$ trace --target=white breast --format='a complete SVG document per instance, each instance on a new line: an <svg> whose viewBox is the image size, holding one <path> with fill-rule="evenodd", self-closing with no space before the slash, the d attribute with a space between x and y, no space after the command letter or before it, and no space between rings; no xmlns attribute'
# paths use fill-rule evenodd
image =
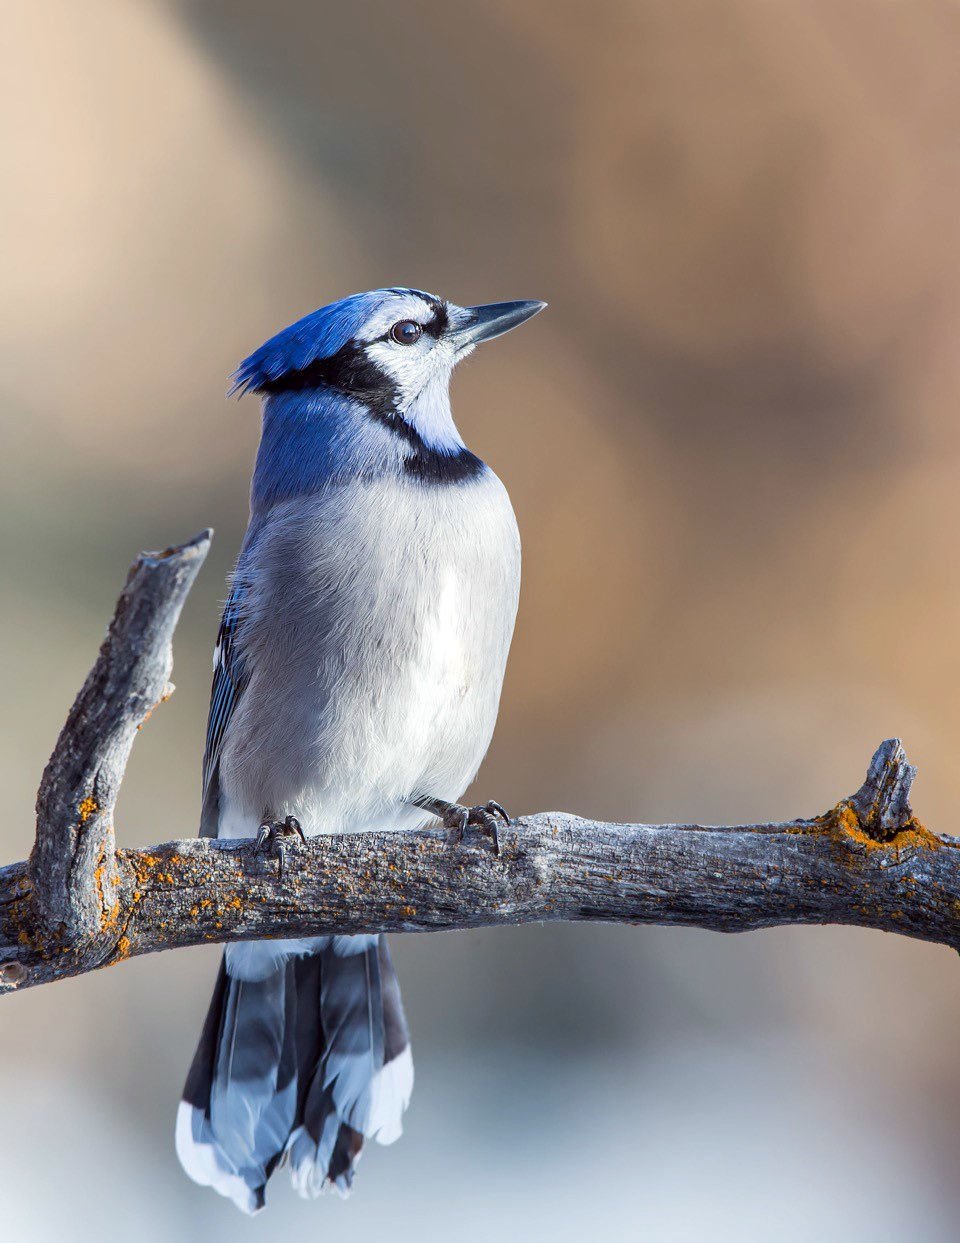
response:
<svg viewBox="0 0 960 1243"><path fill-rule="evenodd" d="M419 679L417 699L414 709L427 725L438 712L443 713L463 700L467 693L471 675L469 654L472 644L472 619L465 610L466 587L462 576L452 564L438 567L436 595L432 608L428 607L418 646L410 662Z"/></svg>
<svg viewBox="0 0 960 1243"><path fill-rule="evenodd" d="M279 509L258 550L261 566L245 657L252 672L223 749L221 836L248 835L263 815L297 815L308 832L413 827L428 818L407 803L414 794L456 800L475 775L492 735L519 592L519 539L509 498L496 476L488 472L468 484L440 487L399 480L352 484Z"/></svg>

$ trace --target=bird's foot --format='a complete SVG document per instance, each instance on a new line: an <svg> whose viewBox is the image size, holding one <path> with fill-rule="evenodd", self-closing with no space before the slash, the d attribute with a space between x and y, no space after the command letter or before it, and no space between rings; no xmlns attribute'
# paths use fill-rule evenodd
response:
<svg viewBox="0 0 960 1243"><path fill-rule="evenodd" d="M286 850L291 837L298 837L305 845L305 837L299 821L289 814L283 821L266 821L259 826L254 848L254 854L265 853L278 859L278 879L282 879L284 870Z"/></svg>
<svg viewBox="0 0 960 1243"><path fill-rule="evenodd" d="M498 819L506 826L510 825L510 816L499 802L491 800L484 804L470 807L442 800L426 798L415 800L415 804L437 816L448 831L448 845L458 845L462 843L469 828L476 828L482 834L491 838L494 853L499 855L500 849L498 831Z"/></svg>

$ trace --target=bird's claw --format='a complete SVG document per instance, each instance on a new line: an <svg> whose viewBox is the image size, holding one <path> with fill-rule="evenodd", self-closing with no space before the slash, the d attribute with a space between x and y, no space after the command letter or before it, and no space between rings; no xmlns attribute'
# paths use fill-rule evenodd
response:
<svg viewBox="0 0 960 1243"><path fill-rule="evenodd" d="M448 829L448 845L462 845L467 828L476 827L481 833L491 838L494 854L499 855L500 847L497 823L499 817L506 826L510 825L510 818L503 806L494 800L490 800L486 804L467 807L455 804L441 817L444 827Z"/></svg>
<svg viewBox="0 0 960 1243"><path fill-rule="evenodd" d="M511 820L509 814L503 806L498 802L494 800L489 800L485 805L485 810L492 814L499 816L505 825L509 827Z"/></svg>
<svg viewBox="0 0 960 1243"><path fill-rule="evenodd" d="M499 855L500 849L497 825L498 816L507 827L511 822L508 814L500 803L490 799L486 804L469 807L430 796L418 796L410 800L412 805L427 811L438 818L448 832L448 845L461 845L468 827L474 827L492 839L494 853Z"/></svg>
<svg viewBox="0 0 960 1243"><path fill-rule="evenodd" d="M282 879L284 870L286 848L290 837L298 837L305 845L305 835L299 822L293 815L289 815L282 821L266 821L260 825L254 845L254 854L265 853L278 858L278 879Z"/></svg>

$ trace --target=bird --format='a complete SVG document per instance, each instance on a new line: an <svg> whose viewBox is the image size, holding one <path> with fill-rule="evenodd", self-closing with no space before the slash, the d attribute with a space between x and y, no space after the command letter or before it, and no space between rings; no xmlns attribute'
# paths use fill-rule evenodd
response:
<svg viewBox="0 0 960 1243"><path fill-rule="evenodd" d="M201 836L250 840L290 870L299 839L327 833L417 829L440 820L453 847L473 830L498 850L497 827L508 815L496 800L468 807L458 802L476 774L493 734L519 599L521 540L507 491L492 469L466 447L452 416L449 393L451 371L478 346L523 323L547 305L531 299L463 307L415 288L393 287L349 296L314 311L271 338L236 368L230 393L260 396L262 429L251 486L249 522L232 575L217 638L202 783ZM408 1026L387 943L380 935L329 936L228 943L176 1118L176 1149L185 1172L252 1215L264 1207L266 1184L277 1167L287 1165L295 1190L308 1199L329 1188L347 1195L366 1139L388 1144L399 1138L414 1079Z"/></svg>

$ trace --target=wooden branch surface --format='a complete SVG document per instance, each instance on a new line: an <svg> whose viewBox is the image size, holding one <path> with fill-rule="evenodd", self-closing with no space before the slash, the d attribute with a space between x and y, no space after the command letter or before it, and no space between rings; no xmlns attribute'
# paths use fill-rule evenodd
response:
<svg viewBox="0 0 960 1243"><path fill-rule="evenodd" d="M875 753L864 786L825 814L786 823L736 826L609 824L555 812L527 816L502 831L499 856L479 837L452 848L440 831L335 835L288 845L282 876L276 858L254 853L252 842L176 841L138 852L114 848L111 812L136 729L166 692L171 631L210 542L207 533L180 548L142 556L132 571L98 661L77 699L44 776L38 803L37 843L30 861L0 869L0 991L15 991L148 953L204 943L331 933L412 932L557 920L681 924L728 932L788 924L850 924L896 932L960 949L960 842L933 834L912 815L909 798L914 773L898 740L885 741Z"/></svg>

